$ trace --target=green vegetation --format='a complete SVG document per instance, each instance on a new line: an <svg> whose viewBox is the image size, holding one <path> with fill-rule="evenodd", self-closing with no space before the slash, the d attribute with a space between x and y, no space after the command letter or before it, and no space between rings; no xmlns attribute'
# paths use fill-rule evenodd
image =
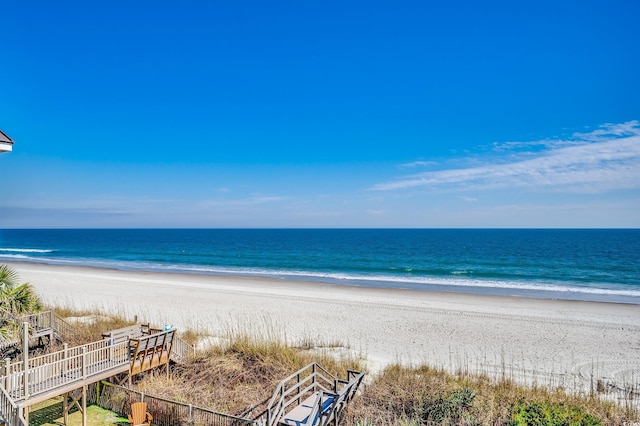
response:
<svg viewBox="0 0 640 426"><path fill-rule="evenodd" d="M15 318L25 314L37 312L41 309L41 301L30 284L26 283L20 284L18 275L16 271L6 265L0 265L0 342L9 341L15 338L20 329L20 325L15 323Z"/></svg>
<svg viewBox="0 0 640 426"><path fill-rule="evenodd" d="M536 425L560 425L567 426L616 425L631 424L640 420L640 415L636 409L607 400L596 395L575 395L562 390L522 386L506 380L492 380L488 377L462 373L452 374L425 366L414 368L407 368L396 365L387 368L368 385L360 398L356 399L348 411L348 424L373 425L509 425L513 426Z"/></svg>
<svg viewBox="0 0 640 426"><path fill-rule="evenodd" d="M568 407L561 404L539 403L529 403L519 402L514 409L511 426L542 425L557 426L599 426L602 424L600 420L591 415L587 414L580 408L568 406Z"/></svg>
<svg viewBox="0 0 640 426"><path fill-rule="evenodd" d="M473 424L475 418L471 411L473 407L473 401L475 397L475 392L467 388L462 388L447 392L432 394L428 392L423 392L420 403L418 415L421 423L426 424L456 424L463 422L466 424Z"/></svg>
<svg viewBox="0 0 640 426"><path fill-rule="evenodd" d="M29 426L58 426L64 424L64 419L62 413L62 403L58 398L51 403L49 401L45 404L33 407L30 413ZM129 425L128 419L117 415L117 414L96 405L87 406L87 425ZM82 426L82 413L76 409L69 414L67 426Z"/></svg>

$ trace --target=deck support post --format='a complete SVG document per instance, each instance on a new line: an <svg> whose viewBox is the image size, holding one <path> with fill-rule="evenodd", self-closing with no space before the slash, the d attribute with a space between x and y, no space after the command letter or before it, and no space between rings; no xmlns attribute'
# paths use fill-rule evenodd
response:
<svg viewBox="0 0 640 426"><path fill-rule="evenodd" d="M75 391L68 392L64 394L63 403L63 419L65 425L69 424L68 423L68 419L70 411L72 410L75 405L82 414L82 421L83 426L86 426L87 422L86 408L87 406L86 402L87 388L86 384L80 388L73 390ZM68 398L72 401L69 403Z"/></svg>
<svg viewBox="0 0 640 426"><path fill-rule="evenodd" d="M68 423L68 410L69 412L68 402L69 392L68 392L64 394L63 399L63 422L66 426Z"/></svg>
<svg viewBox="0 0 640 426"><path fill-rule="evenodd" d="M87 386L85 383L82 388L82 425L85 426L87 425L87 412L86 414L87 405L86 401L87 397Z"/></svg>

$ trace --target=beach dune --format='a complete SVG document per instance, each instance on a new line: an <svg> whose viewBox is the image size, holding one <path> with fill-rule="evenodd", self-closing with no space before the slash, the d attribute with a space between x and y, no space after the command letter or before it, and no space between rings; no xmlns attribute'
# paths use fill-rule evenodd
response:
<svg viewBox="0 0 640 426"><path fill-rule="evenodd" d="M425 364L454 371L458 370L504 376L523 382L587 390L596 379L619 385L640 381L640 305L568 301L424 291L354 287L253 277L197 275L128 271L22 263L12 263L22 280L31 283L47 304L80 309L86 308L119 313L158 325L171 324L181 329L191 328L220 339L232 331L253 333L259 337L286 339L290 343L313 342L330 350L348 351L363 358L370 371L375 372L390 364L418 365Z"/></svg>

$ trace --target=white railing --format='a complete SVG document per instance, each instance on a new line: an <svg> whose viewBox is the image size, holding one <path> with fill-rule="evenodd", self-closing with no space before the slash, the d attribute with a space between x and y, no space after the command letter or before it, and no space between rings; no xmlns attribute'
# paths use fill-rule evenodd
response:
<svg viewBox="0 0 640 426"><path fill-rule="evenodd" d="M265 411L254 419L257 420L262 418L265 425L270 426L276 425L289 411L289 407L295 404L299 405L304 399L313 394L317 393L311 412L308 417L310 424L315 424L322 414L324 421L330 421L339 418L344 405L350 401L355 394L364 376L364 373L348 370L346 380L338 379L321 366L314 362L281 381L277 387ZM332 398L332 402L328 409L323 411L322 406L327 397Z"/></svg>
<svg viewBox="0 0 640 426"><path fill-rule="evenodd" d="M109 370L130 364L129 342L123 342L112 346L98 345L94 343L69 350L66 357L60 357L59 353L44 355L40 359L47 357L49 361L48 363L37 361L33 363L29 362L26 378L24 370L16 368L8 374L3 377L4 387L9 395L14 399L20 399L46 393L51 390L77 382L82 382ZM47 355L57 355L51 359Z"/></svg>
<svg viewBox="0 0 640 426"><path fill-rule="evenodd" d="M173 344L172 349L171 356L175 361L182 362L191 356L195 355L195 347L177 336L174 336Z"/></svg>
<svg viewBox="0 0 640 426"><path fill-rule="evenodd" d="M28 426L26 421L22 415L20 410L16 404L10 397L7 393L4 388L0 387L0 414L5 424L9 426Z"/></svg>
<svg viewBox="0 0 640 426"><path fill-rule="evenodd" d="M59 335L64 336L70 335L74 333L73 327L65 321L51 310L32 314L24 315L16 319L17 324L28 322L31 328L37 330L50 328Z"/></svg>
<svg viewBox="0 0 640 426"><path fill-rule="evenodd" d="M59 351L46 354L31 358L28 359L29 370L40 366L54 363L68 358L75 357L85 352L90 352L111 347L106 340L103 340L69 348L67 347ZM8 375L24 370L24 361L15 361L6 363L3 375Z"/></svg>
<svg viewBox="0 0 640 426"><path fill-rule="evenodd" d="M304 395L317 391L331 393L335 391L338 381L338 379L318 364L314 362L286 378L281 381L277 387L272 398L267 407L266 412L266 424L269 426L275 425L282 417L290 406L296 403L300 403Z"/></svg>

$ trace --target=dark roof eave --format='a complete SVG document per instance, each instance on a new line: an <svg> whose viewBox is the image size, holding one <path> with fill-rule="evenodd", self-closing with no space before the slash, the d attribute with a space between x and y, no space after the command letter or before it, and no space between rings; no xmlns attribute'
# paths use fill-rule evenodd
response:
<svg viewBox="0 0 640 426"><path fill-rule="evenodd" d="M0 143L3 143L13 145L14 141L5 133L1 130L0 131Z"/></svg>

